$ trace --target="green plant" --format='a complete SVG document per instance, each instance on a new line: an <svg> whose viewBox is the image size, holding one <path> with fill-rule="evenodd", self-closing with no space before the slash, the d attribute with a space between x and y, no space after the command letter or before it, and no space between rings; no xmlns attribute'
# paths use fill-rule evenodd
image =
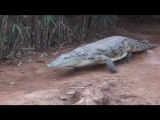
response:
<svg viewBox="0 0 160 120"><path fill-rule="evenodd" d="M30 51L39 51L44 50L49 47L59 47L65 43L69 43L72 41L77 40L81 40L88 36L91 32L96 33L97 29L104 28L104 27L108 29L109 29L115 26L115 21L117 20L117 16L115 15L1 15L0 18L0 59L5 57L5 58L9 59L14 58L22 58L26 55L29 55Z"/></svg>

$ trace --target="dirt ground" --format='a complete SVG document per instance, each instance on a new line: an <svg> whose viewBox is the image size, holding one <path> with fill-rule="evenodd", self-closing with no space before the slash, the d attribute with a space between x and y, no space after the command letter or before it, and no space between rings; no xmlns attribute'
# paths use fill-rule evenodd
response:
<svg viewBox="0 0 160 120"><path fill-rule="evenodd" d="M73 71L72 69L54 70L48 69L46 66L47 63L51 62L54 58L63 53L78 46L76 43L74 47L69 46L65 46L58 52L53 51L55 50L50 49L46 51L46 55L42 57L42 53L32 56L28 61L28 63L24 63L16 65L8 65L4 63L1 63L0 68L0 104L3 105L147 105L160 104L160 48L158 48L145 52L133 54L133 56L130 63L126 64L116 62L116 66L119 72L117 74L113 74L108 71L104 65L97 65L89 67L84 67L79 70L81 71ZM119 28L115 31L110 34L113 35L121 35L138 39L149 39L153 43L160 44L160 25L140 25L136 26L131 24Z"/></svg>

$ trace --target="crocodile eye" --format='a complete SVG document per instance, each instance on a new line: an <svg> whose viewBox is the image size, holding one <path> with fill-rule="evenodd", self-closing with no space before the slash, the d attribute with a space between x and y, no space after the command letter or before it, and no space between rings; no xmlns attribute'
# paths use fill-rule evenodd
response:
<svg viewBox="0 0 160 120"><path fill-rule="evenodd" d="M66 55L63 55L62 54L61 59L66 59L70 56Z"/></svg>

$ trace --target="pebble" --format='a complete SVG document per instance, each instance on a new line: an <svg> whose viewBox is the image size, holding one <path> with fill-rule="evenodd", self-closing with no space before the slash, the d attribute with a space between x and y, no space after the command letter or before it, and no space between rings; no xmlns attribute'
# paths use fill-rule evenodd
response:
<svg viewBox="0 0 160 120"><path fill-rule="evenodd" d="M87 87L92 85L92 83L87 82L83 82L84 86Z"/></svg>
<svg viewBox="0 0 160 120"><path fill-rule="evenodd" d="M103 80L108 80L110 78L103 78Z"/></svg>
<svg viewBox="0 0 160 120"><path fill-rule="evenodd" d="M11 82L10 85L15 85L15 82Z"/></svg>
<svg viewBox="0 0 160 120"><path fill-rule="evenodd" d="M84 87L69 87L72 89L84 89Z"/></svg>
<svg viewBox="0 0 160 120"><path fill-rule="evenodd" d="M66 100L66 96L60 96L58 97L62 100Z"/></svg>
<svg viewBox="0 0 160 120"><path fill-rule="evenodd" d="M82 82L85 84L89 84L89 82Z"/></svg>
<svg viewBox="0 0 160 120"><path fill-rule="evenodd" d="M93 84L91 83L87 84L86 83L85 87L91 86Z"/></svg>
<svg viewBox="0 0 160 120"><path fill-rule="evenodd" d="M69 95L75 94L75 92L77 91L70 91L65 94Z"/></svg>

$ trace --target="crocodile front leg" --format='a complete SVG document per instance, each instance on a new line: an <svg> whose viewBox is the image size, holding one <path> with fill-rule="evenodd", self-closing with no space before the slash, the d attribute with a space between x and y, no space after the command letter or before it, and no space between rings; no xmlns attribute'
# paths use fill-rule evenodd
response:
<svg viewBox="0 0 160 120"><path fill-rule="evenodd" d="M115 73L117 73L117 70L114 63L113 62L110 58L104 55L97 55L97 57L96 55L94 59L98 62L104 61L106 64L106 65L110 72Z"/></svg>
<svg viewBox="0 0 160 120"><path fill-rule="evenodd" d="M115 65L112 60L108 58L106 61L107 68L108 68L110 72L115 73L117 73L117 69L116 69Z"/></svg>

